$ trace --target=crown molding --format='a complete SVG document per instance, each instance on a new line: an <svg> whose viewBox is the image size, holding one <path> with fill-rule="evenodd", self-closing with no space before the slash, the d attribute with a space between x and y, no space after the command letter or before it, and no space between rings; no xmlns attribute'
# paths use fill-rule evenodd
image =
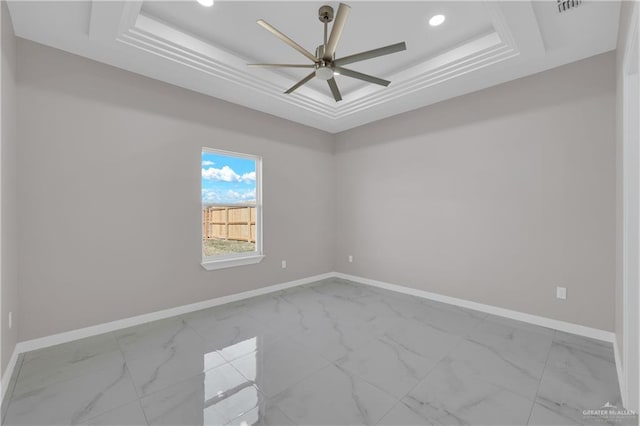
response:
<svg viewBox="0 0 640 426"><path fill-rule="evenodd" d="M226 51L215 45L195 37L141 12L140 1L129 7L112 7L98 6L92 9L90 32L95 37L116 34L115 41L179 64L231 84L255 91L272 99L319 116L329 121L336 121L455 78L504 61L519 55L519 51L500 6L494 3L486 3L495 30L476 37L462 44L435 56L422 57L417 65L387 77L393 81L392 85L384 89L369 85L342 95L348 101L337 104L326 94L307 87L291 95L283 96L281 88L290 86L291 81L275 72L267 70L260 75L268 75L268 79L256 75L247 69L246 64L253 60ZM103 19L93 17L103 14ZM94 5L102 2L94 0Z"/></svg>
<svg viewBox="0 0 640 426"><path fill-rule="evenodd" d="M600 42L596 39L582 43L573 37L567 45L557 43L558 32L553 32L561 23L541 10L540 4L529 1L515 2L483 1L482 21L478 27L485 30L477 35L466 32L467 39L461 42L460 38L440 40L441 50L420 56L412 47L420 38L408 38L409 55L403 63L410 61L412 65L382 76L393 81L388 88L358 83L343 91L344 102L335 103L323 85L305 85L291 95L283 95L283 89L292 85L292 79L278 70L246 68L246 64L257 60L217 44L215 39L204 39L192 34L169 18L164 21L147 13L142 0L107 2L96 0L89 2L48 2L38 3L10 0L8 4L16 33L20 37L28 39L206 95L214 97L332 133L344 131L367 123L489 87L609 50L611 31L605 29L597 33L610 38ZM615 7L594 6L593 10L604 13L610 28ZM591 12L586 23L593 22L595 12ZM569 24L577 27L578 23L574 18ZM544 40L540 29L545 29Z"/></svg>

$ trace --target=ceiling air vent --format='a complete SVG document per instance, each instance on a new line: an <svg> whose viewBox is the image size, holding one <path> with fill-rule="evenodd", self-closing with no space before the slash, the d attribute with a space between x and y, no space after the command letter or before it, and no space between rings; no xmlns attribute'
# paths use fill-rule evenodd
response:
<svg viewBox="0 0 640 426"><path fill-rule="evenodd" d="M582 0L557 0L557 4L559 13L565 12L567 11L575 8L582 4Z"/></svg>

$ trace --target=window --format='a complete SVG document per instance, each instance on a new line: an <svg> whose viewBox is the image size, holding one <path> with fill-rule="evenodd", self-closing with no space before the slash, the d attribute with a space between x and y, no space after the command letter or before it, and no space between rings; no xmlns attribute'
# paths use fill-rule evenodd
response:
<svg viewBox="0 0 640 426"><path fill-rule="evenodd" d="M201 155L202 232L202 264L205 269L210 270L256 263L262 261L261 214L261 158L256 156L203 148Z"/></svg>

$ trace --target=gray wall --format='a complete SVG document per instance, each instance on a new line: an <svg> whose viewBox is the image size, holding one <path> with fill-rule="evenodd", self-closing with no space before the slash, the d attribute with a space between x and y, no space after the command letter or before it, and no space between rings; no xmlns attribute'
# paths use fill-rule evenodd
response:
<svg viewBox="0 0 640 426"><path fill-rule="evenodd" d="M18 130L20 137L18 170L20 186L20 340L25 340L332 271L331 237L332 175L332 135L26 41L18 40ZM264 251L267 257L261 264L208 272L201 267L200 148L205 146L263 156ZM283 258L287 260L288 269L280 269Z"/></svg>
<svg viewBox="0 0 640 426"><path fill-rule="evenodd" d="M624 76L627 71L623 66L633 15L638 13L638 4L633 8L633 3L629 1L623 1L621 7L620 22L616 55L617 119L617 135L616 139L617 165L616 194L617 219L616 236L616 273L615 324L616 342L621 363L627 382L628 395L626 408L637 411L640 406L639 396L638 357L639 326L638 321L638 262L637 258L638 238L637 195L624 201L624 189L630 183L625 181L623 156L627 158L627 163L633 163L632 158L636 158L635 162L637 167L637 153L624 151L623 137L627 124L623 119L625 112L625 95L638 97L638 91L624 85ZM627 268L628 290L628 298L636 301L634 309L630 310L628 318L624 318L624 304L623 271ZM624 350L625 327L630 327L628 331L630 340L627 344L630 350L628 355ZM627 265L623 262L625 246L622 233L626 233L628 239L626 248L629 261ZM623 211L626 206L632 221L623 227L624 223ZM637 169L633 173L629 172L627 179L636 180L636 184L631 186L629 191L633 191L633 186L637 187ZM633 122L638 126L638 118L634 117Z"/></svg>
<svg viewBox="0 0 640 426"><path fill-rule="evenodd" d="M18 159L20 251L20 341L335 270L613 331L614 327L615 225L615 55L606 54L332 136L328 134L29 42L18 40ZM258 265L208 272L200 267L200 148L204 146L258 154L264 157L265 261ZM568 301L553 298L556 284L569 288ZM282 259L288 260L288 270L279 268ZM354 255L354 264L345 262L348 254Z"/></svg>
<svg viewBox="0 0 640 426"><path fill-rule="evenodd" d="M338 271L606 330L614 330L615 233L615 54L608 53L341 133L336 137L336 194L337 220L334 263ZM566 302L554 298L557 284L569 288ZM348 254L354 255L354 263L347 263Z"/></svg>
<svg viewBox="0 0 640 426"><path fill-rule="evenodd" d="M0 310L1 344L2 348L0 355L1 373L4 374L6 368L17 341L17 327L8 328L8 312L13 312L15 322L18 311L18 293L17 246L18 242L17 219L17 168L16 99L16 41L6 3L2 2L0 6L1 22L1 85L0 89L1 107L0 125L1 129L0 139L1 203L0 223L1 245L1 258L0 297L2 305Z"/></svg>

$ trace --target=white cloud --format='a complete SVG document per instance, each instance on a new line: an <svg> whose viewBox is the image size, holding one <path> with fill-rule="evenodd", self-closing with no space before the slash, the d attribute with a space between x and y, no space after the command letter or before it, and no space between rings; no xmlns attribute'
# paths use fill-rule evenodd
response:
<svg viewBox="0 0 640 426"><path fill-rule="evenodd" d="M217 189L202 189L202 199L203 203L218 204L223 204L228 203L232 204L239 203L255 202L256 198L256 193L255 189L241 191Z"/></svg>
<svg viewBox="0 0 640 426"><path fill-rule="evenodd" d="M204 203L218 203L222 201L221 197L220 196L217 191L208 189L202 189L202 199Z"/></svg>
<svg viewBox="0 0 640 426"><path fill-rule="evenodd" d="M215 162L207 160L203 161L202 162L202 166L211 166L215 165Z"/></svg>
<svg viewBox="0 0 640 426"><path fill-rule="evenodd" d="M232 200L243 201L255 201L256 196L256 192L254 188L250 190L242 191L238 192L240 191L229 190L226 195L227 195L228 199Z"/></svg>
<svg viewBox="0 0 640 426"><path fill-rule="evenodd" d="M242 175L241 180L242 181L246 183L248 183L256 180L256 173L254 170L253 172L245 173Z"/></svg>
<svg viewBox="0 0 640 426"><path fill-rule="evenodd" d="M237 174L235 171L226 165L221 168L216 168L212 167L206 168L202 168L202 176L204 179L227 182L242 182L249 183L255 181L256 177L255 171L253 172L245 173L242 175Z"/></svg>

